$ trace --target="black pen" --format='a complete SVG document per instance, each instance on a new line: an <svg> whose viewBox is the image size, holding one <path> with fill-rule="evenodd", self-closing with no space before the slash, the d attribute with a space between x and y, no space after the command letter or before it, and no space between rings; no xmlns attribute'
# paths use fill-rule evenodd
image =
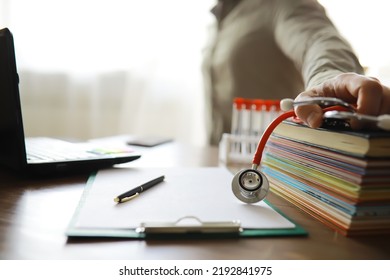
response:
<svg viewBox="0 0 390 280"><path fill-rule="evenodd" d="M165 177L163 176L161 176L157 178L147 182L137 187L118 196L114 199L115 202L120 203L125 202L139 195L141 192L145 191L150 188L163 181Z"/></svg>

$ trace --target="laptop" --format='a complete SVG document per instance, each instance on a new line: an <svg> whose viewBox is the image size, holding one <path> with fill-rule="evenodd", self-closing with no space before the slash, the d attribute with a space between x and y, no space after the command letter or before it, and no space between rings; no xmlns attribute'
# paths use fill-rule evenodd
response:
<svg viewBox="0 0 390 280"><path fill-rule="evenodd" d="M19 79L17 71L13 38L12 34L8 28L0 29L0 165L7 167L16 171L21 174L42 175L46 174L69 173L77 173L91 171L109 167L114 165L131 161L138 159L140 155L124 145L120 149L108 147L101 147L91 143L72 143L58 139L43 137L25 138L23 125L21 105L19 91Z"/></svg>

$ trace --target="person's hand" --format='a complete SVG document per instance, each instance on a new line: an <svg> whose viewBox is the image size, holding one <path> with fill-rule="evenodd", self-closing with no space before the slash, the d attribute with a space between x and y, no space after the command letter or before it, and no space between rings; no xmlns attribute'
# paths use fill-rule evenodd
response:
<svg viewBox="0 0 390 280"><path fill-rule="evenodd" d="M345 73L337 76L332 79L326 81L322 84L311 89L303 92L298 95L295 101L310 97L333 97L341 99L351 104L356 104L357 112L361 114L373 115L390 114L390 88L383 85L377 79L353 73ZM296 107L295 110L296 115L304 122L312 128L317 128L322 125L323 113L319 105L305 105ZM362 128L360 123L356 122L356 121L351 123L352 129L357 129Z"/></svg>

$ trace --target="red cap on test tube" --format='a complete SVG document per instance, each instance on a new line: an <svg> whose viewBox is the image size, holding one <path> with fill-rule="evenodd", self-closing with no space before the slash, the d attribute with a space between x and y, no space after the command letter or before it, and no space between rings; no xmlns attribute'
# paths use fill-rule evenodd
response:
<svg viewBox="0 0 390 280"><path fill-rule="evenodd" d="M266 110L269 111L271 110L276 111L280 111L280 101L278 100L265 100Z"/></svg>
<svg viewBox="0 0 390 280"><path fill-rule="evenodd" d="M265 106L265 101L261 99L256 99L253 101L255 106L256 111L261 111L263 107L264 104Z"/></svg>
<svg viewBox="0 0 390 280"><path fill-rule="evenodd" d="M276 111L280 111L281 110L280 107L280 100L272 100L273 104L274 107Z"/></svg>
<svg viewBox="0 0 390 280"><path fill-rule="evenodd" d="M240 110L241 108L242 110L245 100L244 98L234 98L233 103L235 108Z"/></svg>
<svg viewBox="0 0 390 280"><path fill-rule="evenodd" d="M253 101L252 99L244 99L243 104L244 102L245 109L250 110L252 109Z"/></svg>

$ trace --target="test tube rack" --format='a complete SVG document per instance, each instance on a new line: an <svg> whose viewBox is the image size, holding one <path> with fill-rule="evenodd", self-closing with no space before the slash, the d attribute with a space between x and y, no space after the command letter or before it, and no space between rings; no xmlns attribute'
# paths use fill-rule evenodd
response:
<svg viewBox="0 0 390 280"><path fill-rule="evenodd" d="M251 162L261 136L269 124L281 113L280 106L280 100L247 99L243 98L235 98L233 101L231 133L224 133L219 144L219 161L225 164L250 164Z"/></svg>

